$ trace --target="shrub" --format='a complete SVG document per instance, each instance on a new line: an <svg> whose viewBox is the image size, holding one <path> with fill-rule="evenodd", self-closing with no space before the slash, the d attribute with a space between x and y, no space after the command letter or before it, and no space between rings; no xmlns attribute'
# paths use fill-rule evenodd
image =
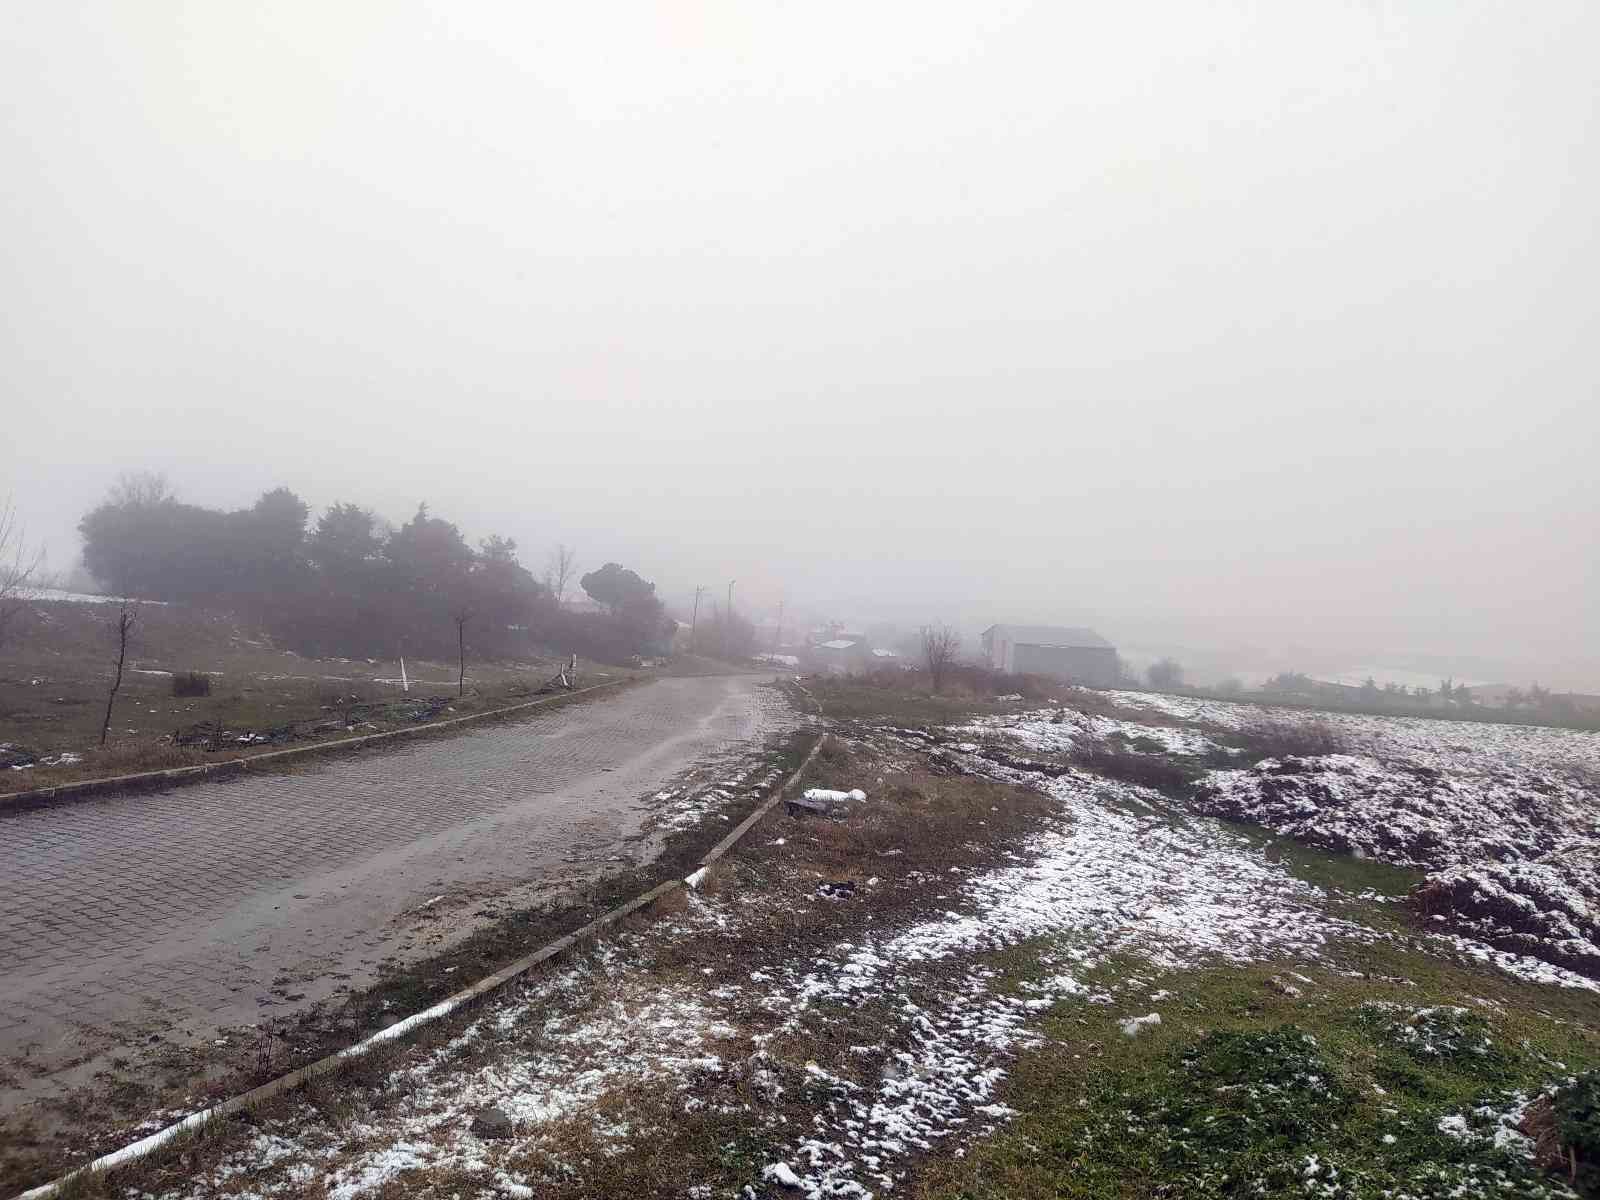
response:
<svg viewBox="0 0 1600 1200"><path fill-rule="evenodd" d="M1248 751L1256 762L1267 758L1314 757L1344 752L1344 740L1326 723L1319 721L1261 721L1240 731L1232 740L1242 749Z"/></svg>
<svg viewBox="0 0 1600 1200"><path fill-rule="evenodd" d="M1554 1110L1560 1142L1573 1156L1571 1160L1581 1183L1591 1190L1588 1194L1600 1194L1600 1070L1589 1070L1555 1093Z"/></svg>
<svg viewBox="0 0 1600 1200"><path fill-rule="evenodd" d="M206 673L200 671L176 672L172 678L172 695L176 697L200 697L211 695L212 678Z"/></svg>
<svg viewBox="0 0 1600 1200"><path fill-rule="evenodd" d="M1072 752L1071 759L1074 765L1108 778L1152 789L1176 799L1185 799L1196 778L1196 769L1165 756L1124 749L1101 743L1081 745Z"/></svg>

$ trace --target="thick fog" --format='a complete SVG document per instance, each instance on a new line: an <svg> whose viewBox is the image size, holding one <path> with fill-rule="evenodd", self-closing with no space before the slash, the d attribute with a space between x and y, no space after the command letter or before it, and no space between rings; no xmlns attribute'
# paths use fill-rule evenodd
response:
<svg viewBox="0 0 1600 1200"><path fill-rule="evenodd" d="M536 571L554 541L577 543L584 570L615 558L657 581L668 601L736 578L740 602L866 620L1090 623L1123 645L1251 651L1286 666L1294 654L1455 656L1600 691L1600 328L1598 7L1588 3L1312 4L643 3L608 5L59 3L14 5L0 47L3 429L0 480L58 568L74 561L77 521L123 469L162 469L183 499L234 508L283 483L314 506L352 499L403 521L422 499L471 537L513 536Z"/></svg>

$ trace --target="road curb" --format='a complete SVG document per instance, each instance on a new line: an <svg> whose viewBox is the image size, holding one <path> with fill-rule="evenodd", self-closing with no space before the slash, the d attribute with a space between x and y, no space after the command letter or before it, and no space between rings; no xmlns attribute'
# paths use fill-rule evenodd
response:
<svg viewBox="0 0 1600 1200"><path fill-rule="evenodd" d="M46 1200L80 1179L140 1160L186 1134L200 1130L212 1122L246 1110L335 1071L383 1044L405 1037L414 1030L445 1017L512 984L538 966L554 958L590 936L641 909L678 888L690 886L687 879L670 879L597 917L575 931L554 940L428 1008L407 1017L361 1041L187 1117L59 1177L18 1194L13 1200ZM804 759L757 808L700 859L693 878L724 856L761 820L804 775L821 750L829 735L823 730Z"/></svg>
<svg viewBox="0 0 1600 1200"><path fill-rule="evenodd" d="M389 731L293 747L210 763L65 783L51 787L0 794L0 815L112 792L160 790L250 770L254 764L276 762L323 753L357 749L382 742L421 735L570 700L585 694L638 682L630 677L503 707Z"/></svg>

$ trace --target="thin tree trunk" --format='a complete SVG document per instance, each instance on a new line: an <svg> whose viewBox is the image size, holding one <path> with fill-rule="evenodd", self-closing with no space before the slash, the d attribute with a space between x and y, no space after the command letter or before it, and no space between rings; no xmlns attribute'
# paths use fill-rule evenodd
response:
<svg viewBox="0 0 1600 1200"><path fill-rule="evenodd" d="M114 680L109 692L102 727L100 742L102 747L106 744L113 709L114 699L120 687L123 676L128 635L133 619L125 605L119 613L118 621L119 639L119 651Z"/></svg>
<svg viewBox="0 0 1600 1200"><path fill-rule="evenodd" d="M459 663L458 698L464 697L464 677L465 673L464 652L464 633L465 619L458 619L458 647Z"/></svg>

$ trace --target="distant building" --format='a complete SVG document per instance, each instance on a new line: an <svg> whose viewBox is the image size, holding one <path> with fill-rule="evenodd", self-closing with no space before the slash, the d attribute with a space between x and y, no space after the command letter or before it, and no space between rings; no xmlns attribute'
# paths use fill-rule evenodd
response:
<svg viewBox="0 0 1600 1200"><path fill-rule="evenodd" d="M865 670L871 658L871 648L869 643L857 634L834 637L809 648L808 654L814 669L833 674L845 674Z"/></svg>
<svg viewBox="0 0 1600 1200"><path fill-rule="evenodd" d="M1119 682L1118 661L1115 647L1094 631L1082 628L996 624L982 634L982 646L985 659L993 669L1008 673L1035 674L1099 685L1110 686Z"/></svg>

